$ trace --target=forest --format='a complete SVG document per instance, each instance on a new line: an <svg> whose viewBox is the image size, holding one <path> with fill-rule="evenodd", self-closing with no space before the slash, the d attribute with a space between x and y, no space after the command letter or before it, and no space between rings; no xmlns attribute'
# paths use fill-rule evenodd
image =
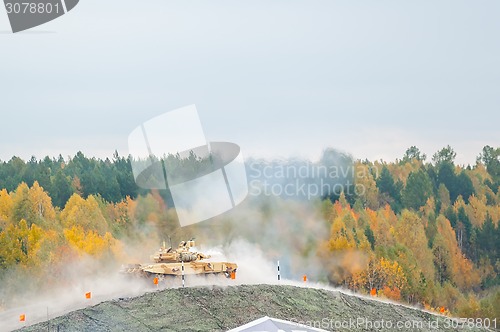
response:
<svg viewBox="0 0 500 332"><path fill-rule="evenodd" d="M312 254L332 264L324 264L321 275L332 285L348 288L354 292L403 302L448 314L463 317L498 318L500 314L500 148L486 146L479 153L475 164L465 166L455 164L456 153L449 145L438 151L430 159L413 145L398 159L393 162L360 160L354 161L356 184L366 190L322 197L314 207L321 216L325 236L313 236L297 249L304 256ZM109 159L90 158L79 152L73 157L46 158L39 160L33 156L28 162L16 157L0 163L0 310L7 307L25 275L31 281L27 288L49 287L61 282L60 278L67 263L86 257L102 260L124 261L124 242L144 240L147 236L141 231L152 226L158 231L160 238L178 230L175 212L167 194L136 187L131 168L131 157L119 156L117 152ZM304 229L311 222L304 217Z"/></svg>

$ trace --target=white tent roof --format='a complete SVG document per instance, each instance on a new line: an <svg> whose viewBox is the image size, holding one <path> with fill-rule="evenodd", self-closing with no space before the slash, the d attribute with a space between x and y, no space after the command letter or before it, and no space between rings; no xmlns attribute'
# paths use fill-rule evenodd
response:
<svg viewBox="0 0 500 332"><path fill-rule="evenodd" d="M326 332L326 330L315 328L300 324L292 322L268 317L266 316L236 328L228 331L229 332Z"/></svg>

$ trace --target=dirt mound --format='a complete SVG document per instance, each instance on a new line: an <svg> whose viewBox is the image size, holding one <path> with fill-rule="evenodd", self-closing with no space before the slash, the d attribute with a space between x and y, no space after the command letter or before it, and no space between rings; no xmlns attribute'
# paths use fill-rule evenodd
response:
<svg viewBox="0 0 500 332"><path fill-rule="evenodd" d="M444 317L433 315L423 311L402 306L345 294L341 292L283 285L242 285L223 287L201 287L168 289L149 293L133 298L124 298L108 301L21 329L21 331L183 331L225 331L239 326L264 316L268 316L302 323L307 325L332 331L338 330L415 331L452 331L463 328L452 328L452 322Z"/></svg>

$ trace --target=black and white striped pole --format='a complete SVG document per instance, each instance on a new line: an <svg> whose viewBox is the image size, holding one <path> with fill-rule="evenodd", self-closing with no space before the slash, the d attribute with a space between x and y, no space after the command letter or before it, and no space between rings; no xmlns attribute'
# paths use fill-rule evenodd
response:
<svg viewBox="0 0 500 332"><path fill-rule="evenodd" d="M185 285L185 280L184 267L184 263L182 260L182 286L184 289Z"/></svg>
<svg viewBox="0 0 500 332"><path fill-rule="evenodd" d="M280 274L280 268L279 259L277 262L277 276L279 282L281 277Z"/></svg>

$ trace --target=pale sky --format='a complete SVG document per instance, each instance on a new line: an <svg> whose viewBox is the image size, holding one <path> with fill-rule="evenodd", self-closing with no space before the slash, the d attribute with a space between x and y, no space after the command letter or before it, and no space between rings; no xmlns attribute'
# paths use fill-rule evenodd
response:
<svg viewBox="0 0 500 332"><path fill-rule="evenodd" d="M449 143L455 149L458 163L473 163L484 145L500 146L500 1L399 1L269 0L255 1L82 0L72 11L58 19L23 33L11 34L5 8L0 8L0 160L9 160L14 154L24 158L75 154L79 150L90 156L111 157L114 150L126 156L128 134L137 126L155 116L186 105L196 104L207 140L229 141L241 145L244 156L300 156L316 159L323 149L330 146L350 153L357 158L393 160L401 157L408 146L415 145L429 156Z"/></svg>

